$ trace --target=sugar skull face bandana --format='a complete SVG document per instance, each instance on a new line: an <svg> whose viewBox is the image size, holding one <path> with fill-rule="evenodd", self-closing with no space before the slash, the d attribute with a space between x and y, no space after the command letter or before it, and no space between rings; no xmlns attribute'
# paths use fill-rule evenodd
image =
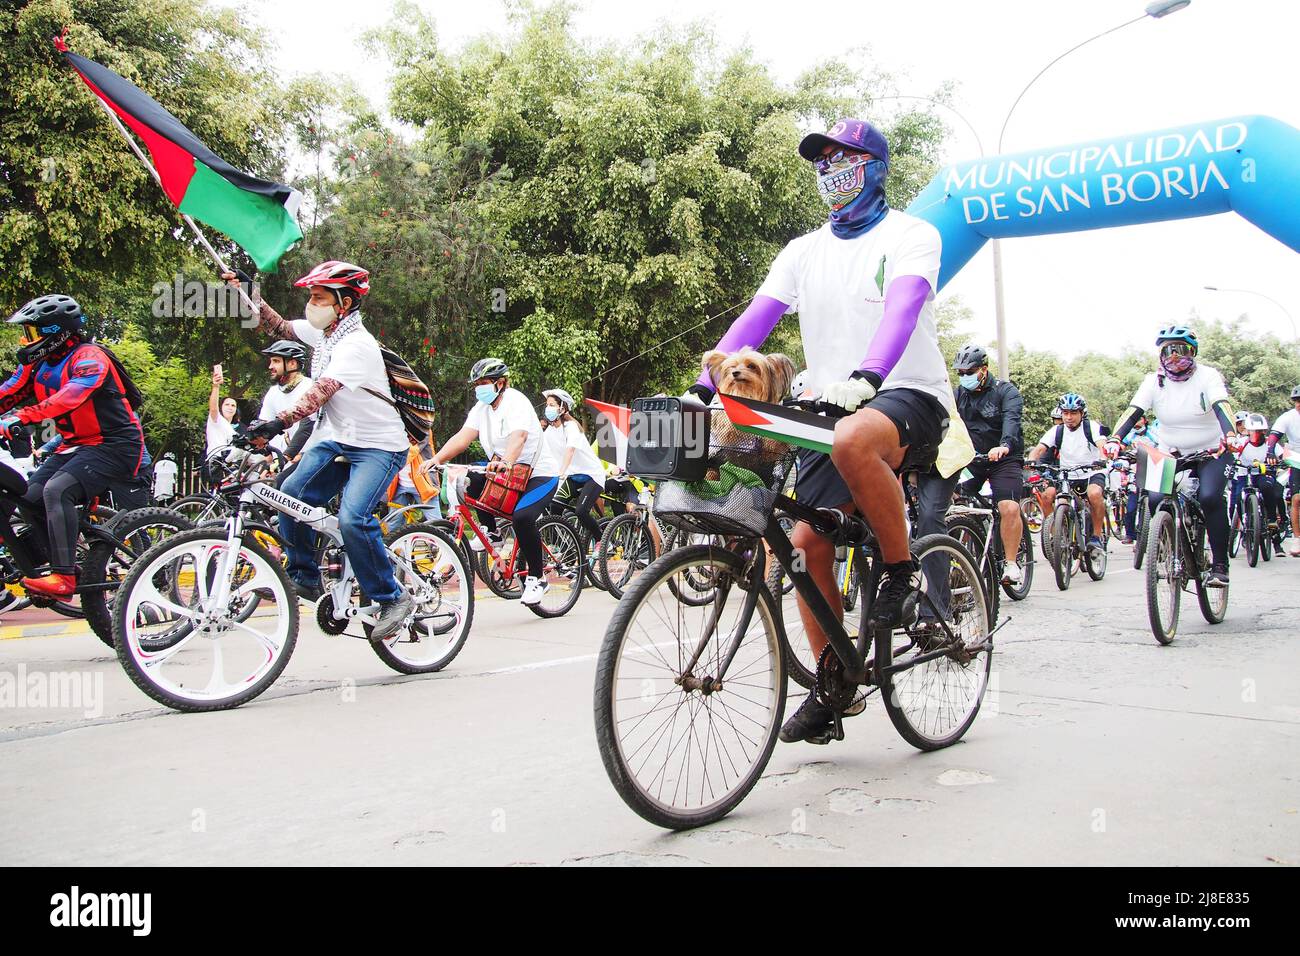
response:
<svg viewBox="0 0 1300 956"><path fill-rule="evenodd" d="M888 210L883 187L887 169L884 162L868 158L862 154L847 154L843 151L837 151L829 156L820 158L814 163L818 173L818 191L830 209L832 229L839 238L852 238L866 231L883 217Z"/></svg>
<svg viewBox="0 0 1300 956"><path fill-rule="evenodd" d="M1196 366L1195 352L1188 343L1180 342L1167 342L1161 347L1159 360L1163 371L1168 378L1173 381L1185 381L1194 373Z"/></svg>

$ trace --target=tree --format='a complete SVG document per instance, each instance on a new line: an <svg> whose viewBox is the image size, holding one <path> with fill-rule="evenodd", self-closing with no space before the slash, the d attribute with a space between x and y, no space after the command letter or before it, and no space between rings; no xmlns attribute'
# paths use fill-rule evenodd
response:
<svg viewBox="0 0 1300 956"><path fill-rule="evenodd" d="M204 0L67 0L30 0L0 6L0 75L6 79L0 86L0 254L7 266L0 275L0 309L6 314L36 295L56 290L74 294L87 310L120 332L123 322L148 306L148 289L196 260L190 241L179 232L176 213L160 189L130 151L84 84L66 66L51 40L67 26L69 47L125 76L165 106L220 155L238 167L266 176L279 171L278 137L272 120L275 85L265 66L265 42L237 10L209 8Z"/></svg>
<svg viewBox="0 0 1300 956"><path fill-rule="evenodd" d="M534 314L545 314L547 335L561 338L592 330L597 349L562 350L546 380L582 381L584 395L625 402L639 394L678 389L698 375L699 358L754 293L783 243L826 220L808 165L796 155L802 125L819 125L868 105L842 88L852 72L841 64L824 65L785 88L746 49L720 56L708 28L665 29L631 46L593 45L574 36L569 5L513 7L511 35L483 38L454 56L441 49L434 24L412 4L399 4L395 12L400 27L375 38L394 63L391 103L395 117L422 129L427 143L483 148L492 169L510 172L510 187L493 191L484 214L505 229L507 252L490 270L488 280L506 293L506 310L480 314L470 332L478 353L509 345ZM916 112L901 117L891 143L890 200L900 208L929 176L942 128ZM792 344L792 319L775 340Z"/></svg>

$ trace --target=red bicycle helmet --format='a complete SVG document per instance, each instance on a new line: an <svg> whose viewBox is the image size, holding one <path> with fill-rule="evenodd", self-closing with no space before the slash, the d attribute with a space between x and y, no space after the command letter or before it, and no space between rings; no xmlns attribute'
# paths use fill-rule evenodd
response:
<svg viewBox="0 0 1300 956"><path fill-rule="evenodd" d="M356 298L368 294L369 288L369 271L353 264L337 260L331 260L319 264L294 283L295 287L309 287L320 286L331 289L340 297L345 290L355 293L354 304Z"/></svg>

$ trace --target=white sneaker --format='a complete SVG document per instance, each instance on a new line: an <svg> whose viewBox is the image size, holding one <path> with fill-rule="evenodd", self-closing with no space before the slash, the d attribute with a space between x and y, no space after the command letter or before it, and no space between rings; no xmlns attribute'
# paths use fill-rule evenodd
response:
<svg viewBox="0 0 1300 956"><path fill-rule="evenodd" d="M549 589L549 583L541 578L526 576L524 582L523 593L519 602L524 605L535 605L541 602L543 596Z"/></svg>
<svg viewBox="0 0 1300 956"><path fill-rule="evenodd" d="M1022 573L1017 563L1007 563L1004 567L1002 579L1005 582L1012 585L1019 585L1022 581Z"/></svg>
<svg viewBox="0 0 1300 956"><path fill-rule="evenodd" d="M477 535L471 533L467 538L470 549L474 552L483 552L485 548L481 538Z"/></svg>

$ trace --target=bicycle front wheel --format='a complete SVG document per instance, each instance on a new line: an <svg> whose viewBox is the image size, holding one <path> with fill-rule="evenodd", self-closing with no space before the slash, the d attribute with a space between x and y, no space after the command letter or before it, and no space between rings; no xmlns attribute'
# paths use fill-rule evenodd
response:
<svg viewBox="0 0 1300 956"><path fill-rule="evenodd" d="M980 573L965 548L949 535L933 534L912 543L912 554L923 567L939 564L947 575L950 594L948 628L952 635L921 629L915 624L887 635L875 635L875 656L881 677L882 699L891 722L905 741L924 752L948 747L963 736L976 718L987 686L993 649L990 633L993 626ZM931 593L930 582L922 580L920 594Z"/></svg>
<svg viewBox="0 0 1300 956"><path fill-rule="evenodd" d="M286 666L295 646L298 630L298 602L280 562L250 537L245 537L232 555L222 529L205 527L179 533L161 541L134 561L113 605L113 632L118 658L131 680L151 698L176 710L193 712L229 709L252 700L272 685ZM261 614L244 621L237 620L245 602L254 591L261 591L271 599L262 601ZM225 602L217 600L223 576L230 582Z"/></svg>
<svg viewBox="0 0 1300 956"><path fill-rule="evenodd" d="M1176 635L1180 607L1182 582L1177 571L1178 551L1176 539L1177 531L1172 512L1160 510L1148 520L1148 528L1146 580L1147 600L1150 627L1157 641L1164 646L1170 644Z"/></svg>
<svg viewBox="0 0 1300 956"><path fill-rule="evenodd" d="M600 548L599 572L607 584L609 593L620 600L631 583L657 558L654 540L649 527L649 519L637 513L625 513L614 518L605 529Z"/></svg>
<svg viewBox="0 0 1300 956"><path fill-rule="evenodd" d="M1016 586L1004 580L1001 584L1002 589L1013 601L1023 601L1031 591L1034 572L1035 560L1031 526L1022 517L1022 533L1016 561L1021 573L1021 582ZM996 621L998 614L997 602L993 602L991 609L991 617ZM995 547L1001 547L1000 541L994 541Z"/></svg>
<svg viewBox="0 0 1300 956"><path fill-rule="evenodd" d="M1074 568L1075 559L1072 546L1074 534L1072 514L1068 506L1062 506L1055 509L1050 523L1052 540L1051 559L1058 589L1064 591L1068 589Z"/></svg>
<svg viewBox="0 0 1300 956"><path fill-rule="evenodd" d="M749 586L741 587L745 564L736 554L702 544L672 551L657 560L635 581L619 603L606 631L597 664L594 704L597 738L604 766L615 789L631 809L650 822L669 829L686 829L717 821L738 805L757 782L771 755L784 713L786 685L782 639L770 590L760 585L753 614L742 633L740 617ZM713 599L702 605L684 604L676 595L691 589L684 579L693 574L714 581Z"/></svg>

